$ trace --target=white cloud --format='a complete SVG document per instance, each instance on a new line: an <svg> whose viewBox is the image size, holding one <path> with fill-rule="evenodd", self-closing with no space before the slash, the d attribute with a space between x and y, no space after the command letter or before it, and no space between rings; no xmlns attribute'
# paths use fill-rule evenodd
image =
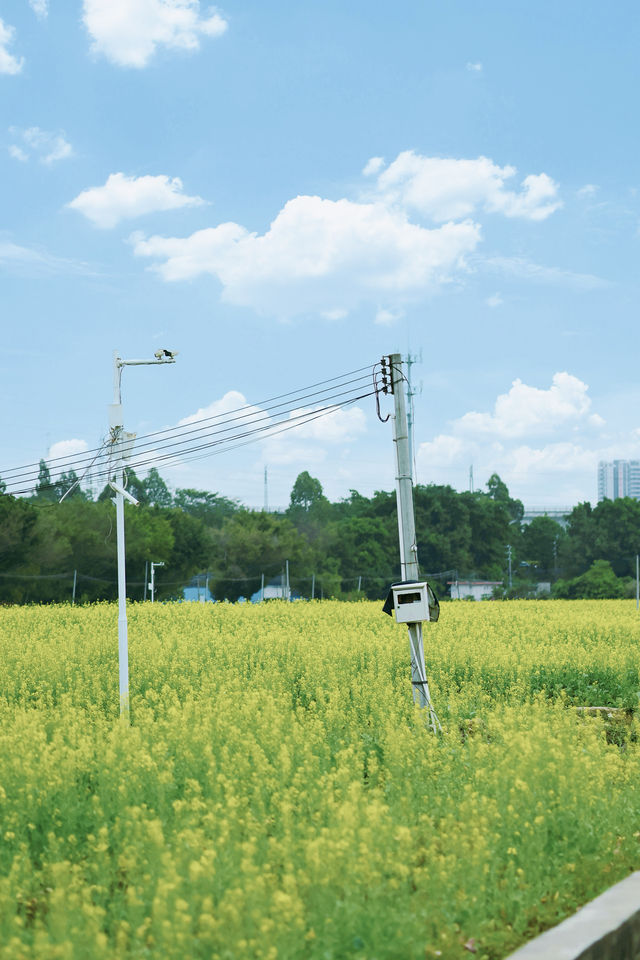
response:
<svg viewBox="0 0 640 960"><path fill-rule="evenodd" d="M486 303L489 307L494 308L502 305L504 301L500 293L496 293L492 295L487 298Z"/></svg>
<svg viewBox="0 0 640 960"><path fill-rule="evenodd" d="M305 464L323 462L327 457L327 446L335 447L349 443L366 431L366 415L360 407L336 408L328 413L319 414L320 407L294 409L289 415L288 422L277 428L280 432L267 436L263 442L264 461L275 464L299 464L301 469Z"/></svg>
<svg viewBox="0 0 640 960"><path fill-rule="evenodd" d="M159 47L189 51L199 50L201 37L219 37L227 30L227 20L212 8L202 15L199 0L84 0L83 22L92 40L92 50L119 66L139 68L145 67Z"/></svg>
<svg viewBox="0 0 640 960"><path fill-rule="evenodd" d="M470 62L470 61L466 63L466 70L470 72L478 73L482 72L483 68L483 64L480 62Z"/></svg>
<svg viewBox="0 0 640 960"><path fill-rule="evenodd" d="M20 72L24 64L24 58L17 58L9 52L8 48L13 42L15 31L13 27L4 23L0 17L0 74L14 75Z"/></svg>
<svg viewBox="0 0 640 960"><path fill-rule="evenodd" d="M366 432L366 415L359 406L342 407L320 404L310 407L301 407L289 410L286 403L263 408L248 403L242 392L232 390L205 406L179 420L177 427L183 428L180 437L195 446L220 440L226 442L218 448L220 452L234 446L241 446L247 441L257 441L263 463L297 466L298 471L326 459L329 449L339 456L346 446ZM178 454L176 460L169 463L167 469L182 472L181 484L188 483L184 473L190 471L189 460ZM147 448L137 454L139 459L147 459L152 454ZM213 455L217 452L215 446L208 451ZM250 437L250 432L266 428ZM131 464L136 468L136 453Z"/></svg>
<svg viewBox="0 0 640 960"><path fill-rule="evenodd" d="M451 431L419 445L417 456L418 478L421 482L452 482L461 488L465 486L469 465L473 464L476 478L488 478L493 471L499 473L514 494L529 503L569 504L595 495L595 472L598 460L627 455L624 450L632 444L614 440L604 432L605 420L593 413L587 385L570 373L555 373L549 389L535 388L515 379L510 390L497 398L492 412L470 412L452 422Z"/></svg>
<svg viewBox="0 0 640 960"><path fill-rule="evenodd" d="M67 205L82 214L100 228L105 229L115 227L121 220L134 218L151 213L201 205L205 202L200 197L184 195L182 182L178 177L171 179L166 175L153 176L129 177L120 172L109 176L104 186L87 188Z"/></svg>
<svg viewBox="0 0 640 960"><path fill-rule="evenodd" d="M228 391L223 397L212 402L207 406L199 409L194 413L178 421L178 426L186 426L206 420L210 423L201 425L204 429L217 429L214 424L215 419L228 420L233 417L233 425L245 423L249 429L271 422L269 415L259 407L248 404L244 395L238 391Z"/></svg>
<svg viewBox="0 0 640 960"><path fill-rule="evenodd" d="M15 158L23 162L27 161L30 155L37 157L44 165L49 165L59 160L67 158L73 155L73 150L71 145L65 138L64 132L55 133L46 131L35 126L24 129L12 127L8 130L13 136L21 141L21 145L14 144L9 147L10 154Z"/></svg>
<svg viewBox="0 0 640 960"><path fill-rule="evenodd" d="M43 19L47 17L48 13L48 0L29 0L29 4L39 18Z"/></svg>
<svg viewBox="0 0 640 960"><path fill-rule="evenodd" d="M514 381L508 393L498 396L493 413L469 412L453 424L455 432L468 435L491 434L497 437L517 437L535 434L547 434L559 426L580 421L584 422L592 403L587 394L588 386L576 377L566 372L554 373L550 389L542 389L524 384L519 378Z"/></svg>
<svg viewBox="0 0 640 960"><path fill-rule="evenodd" d="M379 325L386 326L390 326L394 324L403 317L403 312L398 310L379 309L375 315L374 322Z"/></svg>
<svg viewBox="0 0 640 960"><path fill-rule="evenodd" d="M377 177L377 193L388 204L398 204L406 209L412 209L437 222L441 222L470 216L478 209L507 216L535 220L544 220L562 205L557 195L558 185L545 173L527 175L522 182L520 193L506 189L505 183L516 175L516 168L509 166L499 167L486 157L471 160L465 159L427 157L405 150Z"/></svg>
<svg viewBox="0 0 640 960"><path fill-rule="evenodd" d="M50 461L58 458L69 457L84 453L88 450L88 445L85 440L75 439L57 441L52 444L48 451L47 460ZM73 464L67 467L63 464L56 469L66 470L72 468Z"/></svg>
<svg viewBox="0 0 640 960"><path fill-rule="evenodd" d="M19 161L24 163L28 162L28 155L23 149L16 145L9 145L8 150L9 154L15 159Z"/></svg>
<svg viewBox="0 0 640 960"><path fill-rule="evenodd" d="M368 160L362 172L364 176L372 176L378 174L384 166L384 158L380 157L373 157Z"/></svg>
<svg viewBox="0 0 640 960"><path fill-rule="evenodd" d="M585 184L584 186L577 190L577 196L584 198L593 197L598 192L599 188L597 185L591 184Z"/></svg>
<svg viewBox="0 0 640 960"><path fill-rule="evenodd" d="M155 267L165 280L186 280L208 273L218 278L223 287L223 299L234 304L253 307L258 311L288 316L311 312L346 311L364 302L388 300L394 304L448 282L465 264L465 255L473 251L480 239L480 226L469 221L429 229L410 223L402 211L387 209L384 205L357 203L345 199L334 201L302 195L286 204L264 235L258 235L233 222L202 230L184 238L154 237L135 240L135 254L163 261Z"/></svg>

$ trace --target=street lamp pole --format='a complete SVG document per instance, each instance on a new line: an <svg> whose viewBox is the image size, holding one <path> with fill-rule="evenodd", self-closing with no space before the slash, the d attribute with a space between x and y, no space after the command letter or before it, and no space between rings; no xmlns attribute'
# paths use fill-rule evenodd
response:
<svg viewBox="0 0 640 960"><path fill-rule="evenodd" d="M175 363L175 353L168 351L158 351L154 359L146 360L123 360L115 350L113 360L113 402L110 406L109 415L110 436L112 447L112 456L109 482L115 494L117 543L118 591L118 641L120 717L129 723L129 674L128 651L128 629L126 603L125 535L124 512L124 498L137 505L138 501L125 490L124 461L130 458L135 434L124 432L123 425L121 386L122 370L124 366Z"/></svg>
<svg viewBox="0 0 640 960"><path fill-rule="evenodd" d="M155 569L158 567L163 567L165 562L151 562L151 580L150 584L151 600L152 604L155 600Z"/></svg>

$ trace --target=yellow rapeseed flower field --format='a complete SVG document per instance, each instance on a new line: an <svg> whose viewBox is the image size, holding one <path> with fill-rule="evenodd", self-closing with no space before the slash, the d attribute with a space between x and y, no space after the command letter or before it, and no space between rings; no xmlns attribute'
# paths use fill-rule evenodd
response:
<svg viewBox="0 0 640 960"><path fill-rule="evenodd" d="M189 960L299 960L399 960L476 957L496 960L640 865L640 769L634 708L638 705L640 619L631 601L456 603L444 605L440 623L424 628L427 671L443 734L435 737L412 702L406 630L382 614L379 603L275 602L259 605L146 604L129 607L132 726L117 719L117 609L114 605L2 608L0 644L0 960ZM625 707L612 714L576 710L577 706Z"/></svg>

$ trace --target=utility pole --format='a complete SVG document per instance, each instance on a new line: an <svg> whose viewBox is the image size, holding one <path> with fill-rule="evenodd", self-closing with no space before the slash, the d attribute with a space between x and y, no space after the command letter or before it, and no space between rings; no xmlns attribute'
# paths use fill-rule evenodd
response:
<svg viewBox="0 0 640 960"><path fill-rule="evenodd" d="M113 401L109 409L110 436L112 448L109 475L109 484L115 492L117 544L118 590L118 634L120 718L129 723L129 675L128 652L128 632L126 600L125 539L124 504L125 498L135 505L139 502L125 490L124 461L130 458L135 434L126 433L123 428L123 417L121 387L122 370L126 366L151 365L170 363L175 363L175 352L158 349L153 360L123 360L115 350L113 356Z"/></svg>
<svg viewBox="0 0 640 960"><path fill-rule="evenodd" d="M640 555L636 554L636 608L639 609L640 607Z"/></svg>
<svg viewBox="0 0 640 960"><path fill-rule="evenodd" d="M158 567L163 567L165 562L151 562L150 566L151 568L151 579L150 583L151 603L155 602L155 569ZM199 598L200 584L199 577L197 582L198 592L198 600Z"/></svg>
<svg viewBox="0 0 640 960"><path fill-rule="evenodd" d="M474 484L473 469L473 465L470 465L469 470L469 489L470 493L474 494Z"/></svg>
<svg viewBox="0 0 640 960"><path fill-rule="evenodd" d="M285 596L287 601L291 600L290 591L289 568L289 562L290 561L286 560L286 586L285 590L286 590Z"/></svg>
<svg viewBox="0 0 640 960"><path fill-rule="evenodd" d="M512 589L512 546L509 544L506 549L507 549L508 569L508 583L509 589Z"/></svg>
<svg viewBox="0 0 640 960"><path fill-rule="evenodd" d="M77 576L77 569L74 569L73 585L72 592L72 605L76 604L75 603L76 594Z"/></svg>
<svg viewBox="0 0 640 960"><path fill-rule="evenodd" d="M261 578L260 603L264 601L264 573L262 573Z"/></svg>
<svg viewBox="0 0 640 960"><path fill-rule="evenodd" d="M393 434L396 451L396 490L399 536L402 580L419 580L413 498L413 487L411 467L411 453L409 443L402 358L400 354L393 354L389 357L391 368L391 382L394 401ZM434 731L441 727L432 705L425 667L422 631L422 623L408 623L410 645L411 669L414 701L422 708L428 708Z"/></svg>
<svg viewBox="0 0 640 960"><path fill-rule="evenodd" d="M268 504L268 472L267 467L265 464L264 471L264 512L268 512L269 509Z"/></svg>
<svg viewBox="0 0 640 960"><path fill-rule="evenodd" d="M422 362L422 352L417 356L409 352L406 359L407 371L407 398L408 402L407 419L407 428L409 447L410 467L412 478L414 481L413 468L415 461L414 430L414 407L413 398L419 391L412 388L412 376L411 369L414 364Z"/></svg>

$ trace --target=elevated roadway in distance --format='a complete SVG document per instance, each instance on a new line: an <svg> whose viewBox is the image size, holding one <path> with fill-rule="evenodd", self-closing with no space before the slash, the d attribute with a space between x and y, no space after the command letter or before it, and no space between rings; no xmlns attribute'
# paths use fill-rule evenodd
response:
<svg viewBox="0 0 640 960"><path fill-rule="evenodd" d="M534 505L532 506L525 506L522 521L523 524L529 524L534 518L546 516L558 523L565 528L568 517L574 506L546 506Z"/></svg>

